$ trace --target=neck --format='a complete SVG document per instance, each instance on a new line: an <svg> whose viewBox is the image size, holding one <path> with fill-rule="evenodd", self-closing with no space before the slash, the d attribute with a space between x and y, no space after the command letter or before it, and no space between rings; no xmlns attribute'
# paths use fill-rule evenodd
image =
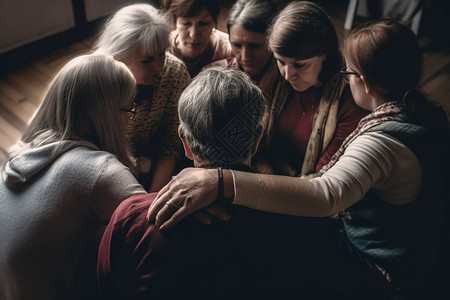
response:
<svg viewBox="0 0 450 300"><path fill-rule="evenodd" d="M218 166L218 165L222 166L225 165L229 166L230 165L241 165L249 167L251 166L251 158L239 161L235 161L230 163L210 162L201 161L194 157L193 163L196 168L214 168Z"/></svg>

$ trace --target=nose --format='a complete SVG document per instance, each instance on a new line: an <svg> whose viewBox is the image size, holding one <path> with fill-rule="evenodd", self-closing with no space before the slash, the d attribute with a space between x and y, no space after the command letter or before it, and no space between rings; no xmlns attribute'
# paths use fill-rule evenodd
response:
<svg viewBox="0 0 450 300"><path fill-rule="evenodd" d="M189 35L191 39L195 42L198 38L198 32L199 32L197 27L198 26L195 25L191 26L191 27L189 31Z"/></svg>
<svg viewBox="0 0 450 300"><path fill-rule="evenodd" d="M241 52L241 60L244 62L248 63L250 60L250 52L246 47L242 47Z"/></svg>
<svg viewBox="0 0 450 300"><path fill-rule="evenodd" d="M283 66L284 75L283 73L283 75L285 79L289 81L291 79L294 77L295 73L294 70L295 72L294 68L289 66L290 65L287 65Z"/></svg>

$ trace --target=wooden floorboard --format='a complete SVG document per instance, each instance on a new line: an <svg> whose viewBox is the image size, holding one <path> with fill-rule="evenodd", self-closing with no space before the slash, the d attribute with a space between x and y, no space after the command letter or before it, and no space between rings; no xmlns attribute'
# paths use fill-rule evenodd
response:
<svg viewBox="0 0 450 300"><path fill-rule="evenodd" d="M91 52L96 37L93 36L38 58L23 67L12 70L5 74L0 75L0 161L5 155L5 151L18 140L41 102L47 88L53 77L63 65L73 57ZM441 104L450 117L450 45L433 47L433 43L425 39L423 50L424 63L423 68L423 73L418 88L431 99ZM348 33L343 27L347 5L347 0L334 0L321 3L331 17L336 28L340 41L344 39ZM218 21L218 29L226 31L226 19L229 9L235 1L226 0L222 2L222 9ZM274 2L279 8L284 6L289 1L279 0ZM355 18L355 25L362 21Z"/></svg>

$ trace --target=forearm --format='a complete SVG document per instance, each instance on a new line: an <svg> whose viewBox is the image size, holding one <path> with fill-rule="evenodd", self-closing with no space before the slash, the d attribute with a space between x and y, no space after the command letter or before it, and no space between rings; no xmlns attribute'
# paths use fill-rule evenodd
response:
<svg viewBox="0 0 450 300"><path fill-rule="evenodd" d="M251 174L243 172L233 171L234 179L234 199L233 204L240 205L259 210L270 212L300 216L324 217L334 214L342 209L336 202L336 197L330 192L326 181L322 180L315 183L295 177L281 176L258 174Z"/></svg>
<svg viewBox="0 0 450 300"><path fill-rule="evenodd" d="M405 146L388 137L377 134L367 134L355 140L347 149L345 153L335 165L321 177L309 180L293 177L246 173L233 171L234 179L234 199L233 203L264 211L301 216L323 217L332 215L352 205L363 198L364 194L370 189L378 185L380 186L377 191L385 201L395 203L410 201L411 196L406 200L394 193L393 188L397 190L399 187L391 187L386 190L379 189L386 185L381 183L391 182L397 178L396 173L406 153L410 152Z"/></svg>

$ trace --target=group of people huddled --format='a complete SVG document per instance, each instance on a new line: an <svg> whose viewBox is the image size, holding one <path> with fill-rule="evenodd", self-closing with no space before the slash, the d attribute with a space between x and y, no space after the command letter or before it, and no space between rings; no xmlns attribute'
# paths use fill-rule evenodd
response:
<svg viewBox="0 0 450 300"><path fill-rule="evenodd" d="M99 34L92 53L73 58L56 74L39 108L22 137L1 166L0 199L0 299L278 299L314 297L348 299L391 299L410 296L443 298L449 296L449 188L450 132L447 114L415 89L421 74L421 53L416 36L407 25L395 20L371 20L354 29L340 42L330 17L317 3L293 0L280 10L269 0L237 0L229 11L225 32L216 29L220 9L219 0L162 0L159 8L145 3L126 5L110 17Z"/></svg>

